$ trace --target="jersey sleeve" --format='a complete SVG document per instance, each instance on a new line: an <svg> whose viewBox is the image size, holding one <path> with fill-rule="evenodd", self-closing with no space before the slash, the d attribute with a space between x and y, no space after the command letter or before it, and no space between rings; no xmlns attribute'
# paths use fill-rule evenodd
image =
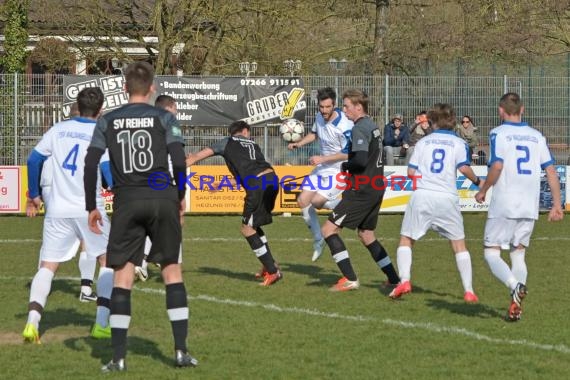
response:
<svg viewBox="0 0 570 380"><path fill-rule="evenodd" d="M96 125L93 131L92 139L91 140L90 147L92 147L105 151L107 147L107 143L106 141L105 134L107 127L107 121L104 117L100 117L97 121Z"/></svg>
<svg viewBox="0 0 570 380"><path fill-rule="evenodd" d="M471 161L470 157L469 156L469 146L466 142L462 141L458 143L455 149L456 161L456 168L460 168L462 166L466 165L470 165Z"/></svg>
<svg viewBox="0 0 570 380"><path fill-rule="evenodd" d="M209 147L213 150L214 154L215 155L223 155L224 152L229 140L229 137L227 137L217 141L212 145Z"/></svg>
<svg viewBox="0 0 570 380"><path fill-rule="evenodd" d="M358 127L352 128L352 152L362 151L367 152L368 150L371 136L364 128Z"/></svg>
<svg viewBox="0 0 570 380"><path fill-rule="evenodd" d="M555 164L555 161L549 149L546 140L547 139L543 136L542 135L539 143L541 168L544 169L549 166Z"/></svg>
<svg viewBox="0 0 570 380"><path fill-rule="evenodd" d="M38 153L43 156L48 157L52 155L53 151L54 133L55 133L53 128L50 128L42 137L34 149Z"/></svg>
<svg viewBox="0 0 570 380"><path fill-rule="evenodd" d="M504 159L504 145L499 141L500 137L496 131L491 131L489 138L489 155L488 166L491 166L494 162L498 161L502 162Z"/></svg>
<svg viewBox="0 0 570 380"><path fill-rule="evenodd" d="M170 113L172 112L165 111L163 118L163 124L166 130L166 145L173 143L178 142L184 145L184 140L182 134L182 130L179 123L174 114Z"/></svg>

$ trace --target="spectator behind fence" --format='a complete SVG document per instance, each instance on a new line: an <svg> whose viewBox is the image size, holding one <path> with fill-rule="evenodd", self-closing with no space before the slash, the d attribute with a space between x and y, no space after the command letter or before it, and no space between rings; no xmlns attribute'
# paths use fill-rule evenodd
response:
<svg viewBox="0 0 570 380"><path fill-rule="evenodd" d="M469 148L469 159L472 159L474 153L479 143L478 135L477 137L476 133L477 129L473 123L473 119L467 115L463 115L460 125L457 125L456 130L456 135L464 140L468 144Z"/></svg>
<svg viewBox="0 0 570 380"><path fill-rule="evenodd" d="M404 140L404 143L402 147L402 154L405 150L406 164L408 164L412 154L415 146L418 141L425 136L433 132L433 129L427 117L427 111L421 111L416 117L415 122L410 129L408 140Z"/></svg>
<svg viewBox="0 0 570 380"><path fill-rule="evenodd" d="M394 165L394 155L400 155L403 143L409 138L409 131L407 127L403 122L403 118L401 114L395 114L390 122L384 127L383 146L385 158L385 165Z"/></svg>

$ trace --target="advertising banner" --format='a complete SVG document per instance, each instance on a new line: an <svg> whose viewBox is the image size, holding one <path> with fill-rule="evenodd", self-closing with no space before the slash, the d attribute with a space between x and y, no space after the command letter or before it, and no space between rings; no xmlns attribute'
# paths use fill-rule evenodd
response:
<svg viewBox="0 0 570 380"><path fill-rule="evenodd" d="M156 78L157 86L157 93L171 96L177 101L178 117L182 125L203 126L227 126L237 120L244 120L250 125L270 123L279 123L285 119L294 118L304 122L306 110L305 92L303 86L303 79L296 77L225 77L221 78L163 76Z"/></svg>
<svg viewBox="0 0 570 380"><path fill-rule="evenodd" d="M64 99L63 108L64 119L70 118L70 112L71 106L76 100L77 95L82 89L92 87L100 87L105 97L103 108L104 112L118 108L128 103L128 96L124 90L124 77L115 75L111 76L77 75L64 75L63 80Z"/></svg>
<svg viewBox="0 0 570 380"><path fill-rule="evenodd" d="M386 166L384 171L387 182L387 188L380 212L403 212L415 187L414 181L407 177L407 167L403 166ZM489 206L487 201L481 204L477 203L474 197L479 188L473 184L465 176L458 172L456 184L459 196L460 207L462 211L487 211ZM473 166L474 173L484 180L488 169L484 166ZM492 192L491 188L487 193L486 199L490 200Z"/></svg>
<svg viewBox="0 0 570 380"><path fill-rule="evenodd" d="M186 195L186 211L190 213L242 213L245 190L231 185L228 180L231 176L225 165L206 166L196 165L187 171L190 175ZM27 184L27 171L25 166L0 166L0 213L25 213L25 204ZM280 191L275 204L274 212L279 213L285 212L300 213L296 200L301 191L300 186L314 167L308 166L274 166L278 179ZM403 166L386 166L385 171L385 184L386 190L380 213L400 213L404 211L414 188L415 181L407 177L407 168ZM457 185L461 210L466 212L477 211L488 211L489 203L478 204L473 197L479 189L458 172ZM560 176L562 192L563 208L570 212L570 207L565 189L570 173L567 166L558 166L557 170ZM552 199L545 175L541 187L540 206L543 211L552 205ZM100 190L105 200L105 210L112 213L113 192ZM473 166L474 172L484 180L488 169L484 166ZM224 187L219 191L211 191L212 184L226 181ZM492 187L487 194L486 200L491 200ZM329 212L323 209L323 213Z"/></svg>
<svg viewBox="0 0 570 380"><path fill-rule="evenodd" d="M543 170L541 174L541 180L539 202L539 207L541 211L545 211L549 210L552 206L552 196L550 188L548 184L545 171ZM568 203L566 200L566 187L568 171L566 166L558 165L556 167L560 183L561 196L562 202L562 210L567 209Z"/></svg>
<svg viewBox="0 0 570 380"><path fill-rule="evenodd" d="M202 126L227 126L237 120L244 120L251 125L271 123L281 123L283 120L293 118L304 122L307 108L303 80L299 77L186 77L170 76L160 76L155 78L156 95L170 95L177 101L177 117L181 125ZM128 103L128 96L124 90L124 76L89 76L69 75L64 77L64 117L69 118L71 104L75 101L78 92L87 87L100 87L105 95L104 112L115 109Z"/></svg>
<svg viewBox="0 0 570 380"><path fill-rule="evenodd" d="M15 212L19 212L26 206L22 204L23 199L22 192L25 195L25 190L22 191L21 171L21 167L17 166L0 166L0 213Z"/></svg>

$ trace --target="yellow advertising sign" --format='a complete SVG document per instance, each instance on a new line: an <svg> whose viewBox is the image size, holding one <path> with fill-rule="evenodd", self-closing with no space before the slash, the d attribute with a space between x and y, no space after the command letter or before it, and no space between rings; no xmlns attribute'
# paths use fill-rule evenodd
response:
<svg viewBox="0 0 570 380"><path fill-rule="evenodd" d="M195 165L189 171L192 175L189 180L192 185L187 187L186 197L187 205L186 212L193 213L241 213L243 209L243 202L245 195L245 190L237 187L224 186L220 191L211 191L212 184L226 180L225 184L229 184L228 179L232 177L225 165L213 165L205 166ZM27 166L0 166L0 213L25 213L27 186ZM299 187L305 178L312 170L313 166L275 166L274 168L279 179L279 193L275 205L274 212L279 213L286 212L299 213L297 198L301 191ZM403 212L413 191L413 182L409 180L402 181L408 172L406 167L385 167L386 191L380 212ZM458 172L457 185L460 201L460 207L462 211L486 211L489 203L477 204L474 199L476 188L462 175ZM570 211L570 200L566 192L566 184L570 179L570 170L565 166L557 168L561 175L562 197L565 210ZM105 210L110 213L113 205L113 196L112 192L102 190L101 194L105 200ZM541 191L541 208L552 200L547 191ZM474 172L483 179L486 174L486 167L474 166ZM490 199L491 193L489 192L486 199ZM40 213L44 211L42 206Z"/></svg>
<svg viewBox="0 0 570 380"><path fill-rule="evenodd" d="M296 105L300 101L304 94L304 89L300 88L294 88L290 93L287 99L287 101L283 108L281 112L281 119L287 119L292 117L294 113Z"/></svg>
<svg viewBox="0 0 570 380"><path fill-rule="evenodd" d="M194 173L190 179L192 186L189 192L189 200L188 204L190 213L241 213L243 210L243 200L245 196L245 190L236 186L224 186L218 191L211 191L211 184L218 183L231 175L226 166L201 166L197 165L192 167L190 171ZM304 177L310 173L313 167L308 166L278 166L274 168L278 177L283 184L280 188L280 191L274 209L275 212L300 212L296 200L299 193L301 192L298 187Z"/></svg>

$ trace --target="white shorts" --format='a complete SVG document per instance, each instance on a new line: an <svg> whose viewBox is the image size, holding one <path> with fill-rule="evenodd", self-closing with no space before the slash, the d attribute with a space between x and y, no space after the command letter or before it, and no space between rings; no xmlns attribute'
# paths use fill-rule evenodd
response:
<svg viewBox="0 0 570 380"><path fill-rule="evenodd" d="M152 243L149 237L147 235L145 242L144 251L144 255L147 256L150 252L152 247ZM178 261L179 264L182 263L182 242L180 245Z"/></svg>
<svg viewBox="0 0 570 380"><path fill-rule="evenodd" d="M44 219L43 238L40 254L40 260L51 262L65 262L70 260L76 255L78 246L78 239L84 241L85 250L89 258L96 258L102 254L106 253L110 227L110 222L106 214L102 212L103 225L99 226L103 233L100 235L94 233L89 230L87 216L78 218L57 218L47 217Z"/></svg>
<svg viewBox="0 0 570 380"><path fill-rule="evenodd" d="M307 191L316 192L328 200L335 200L343 191L346 184L338 181L338 177L339 171L335 169L331 169L327 168L323 169L319 168L315 168L310 175L304 178L300 185L301 191Z"/></svg>
<svg viewBox="0 0 570 380"><path fill-rule="evenodd" d="M503 249L508 249L512 246L522 245L528 248L534 227L535 221L534 219L518 219L496 218L490 218L486 220L484 235L484 246L491 247L499 246Z"/></svg>
<svg viewBox="0 0 570 380"><path fill-rule="evenodd" d="M414 240L418 240L426 234L430 228L437 232L442 236L450 240L461 240L465 238L463 220L460 210L458 196L452 194L435 192L426 190L418 189L412 195L405 211L401 229L401 235L406 236Z"/></svg>

